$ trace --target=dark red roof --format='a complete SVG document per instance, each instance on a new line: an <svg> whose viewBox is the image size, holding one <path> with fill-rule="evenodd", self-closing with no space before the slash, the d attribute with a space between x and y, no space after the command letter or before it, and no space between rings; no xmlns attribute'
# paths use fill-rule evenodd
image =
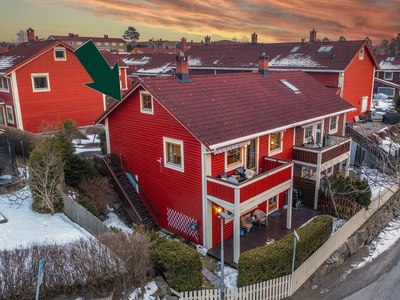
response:
<svg viewBox="0 0 400 300"><path fill-rule="evenodd" d="M400 55L376 55L376 58L379 64L381 70L399 71L400 73Z"/></svg>
<svg viewBox="0 0 400 300"><path fill-rule="evenodd" d="M271 78L265 78L257 73L247 73L212 75L191 76L193 83L181 83L174 77L167 78L163 77L141 78L138 82L164 107L205 146L209 146L271 131L284 127L293 127L297 124L340 112L353 110L353 106L311 77L303 72L270 72ZM291 84L299 89L300 93L296 93L279 81L285 79ZM136 87L134 86L126 92L122 102L115 105L123 105L124 101L129 101L129 94ZM100 122L108 113L112 113L114 107L111 107L95 121Z"/></svg>
<svg viewBox="0 0 400 300"><path fill-rule="evenodd" d="M334 41L336 42L300 43L247 44L226 45L214 45L211 47L193 47L184 52L188 56L189 68L199 68L212 69L225 68L237 70L250 69L258 69L258 58L265 52L269 59L269 68L272 70L315 70L342 71L346 69L361 49L365 47L367 53L374 62L375 65L378 69L378 65L369 47L364 41L343 41L345 42ZM163 66L170 62L171 68L174 66L174 58L164 58L164 61L152 61L152 66L146 65L144 69L149 70ZM323 46L333 46L331 50L327 52L317 51ZM295 47L299 47L295 52Z"/></svg>
<svg viewBox="0 0 400 300"><path fill-rule="evenodd" d="M110 67L114 67L115 64L118 59L119 68L128 68L128 65L123 61L121 57L115 53L112 53L108 51L100 51L107 62L110 66Z"/></svg>
<svg viewBox="0 0 400 300"><path fill-rule="evenodd" d="M0 72L4 73L8 72L25 63L39 54L60 44L65 47L73 51L74 50L70 46L58 41L50 40L52 41L42 41L31 43L23 43L13 48L9 51L0 56Z"/></svg>

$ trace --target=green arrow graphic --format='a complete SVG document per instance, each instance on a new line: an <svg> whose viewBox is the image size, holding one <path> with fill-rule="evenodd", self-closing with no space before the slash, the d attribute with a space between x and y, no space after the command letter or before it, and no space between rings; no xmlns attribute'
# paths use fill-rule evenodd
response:
<svg viewBox="0 0 400 300"><path fill-rule="evenodd" d="M120 85L119 77L118 64L118 60L112 69L94 44L92 40L90 40L76 50L74 52L76 56L94 82L85 84L86 86L115 99L118 101L121 101Z"/></svg>

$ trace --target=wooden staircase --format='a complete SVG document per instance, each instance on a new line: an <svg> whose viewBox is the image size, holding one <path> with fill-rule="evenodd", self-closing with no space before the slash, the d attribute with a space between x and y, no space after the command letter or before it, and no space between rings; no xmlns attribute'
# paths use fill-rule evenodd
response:
<svg viewBox="0 0 400 300"><path fill-rule="evenodd" d="M157 232L160 228L153 216L127 174L128 172L133 180L138 188L142 193L152 208L155 214L160 215L142 188L135 179L129 168L126 164L122 157L114 154L110 154L106 156L95 155L95 161L101 173L109 178L113 187L122 203L124 208L134 223L138 225L144 225L145 229L149 231L153 230ZM122 165L124 165L127 170L127 172L124 171Z"/></svg>

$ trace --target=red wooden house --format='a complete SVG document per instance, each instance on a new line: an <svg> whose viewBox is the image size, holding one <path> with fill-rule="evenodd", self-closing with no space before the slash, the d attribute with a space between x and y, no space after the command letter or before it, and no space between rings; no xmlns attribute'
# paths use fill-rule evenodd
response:
<svg viewBox="0 0 400 300"><path fill-rule="evenodd" d="M380 67L380 71L377 71L376 73L374 85L374 94L382 93L387 95L393 99L396 99L397 96L400 95L400 49L397 55L377 55L376 58L379 63Z"/></svg>
<svg viewBox="0 0 400 300"><path fill-rule="evenodd" d="M106 107L102 94L87 87L83 84L93 82L73 52L74 48L60 41L35 41L33 29L28 29L29 42L21 44L9 51L7 47L3 47L3 53L0 57L0 124L18 128L32 132L41 132L44 123L54 123L68 119L74 119L78 126L92 125L93 121ZM128 83L126 73L127 66L120 60L121 89L126 91ZM117 55L113 54L105 54L106 60L110 63L115 63Z"/></svg>
<svg viewBox="0 0 400 300"><path fill-rule="evenodd" d="M302 70L335 92L355 107L357 111L347 114L347 120L354 121L354 116L366 113L371 107L372 95L375 70L379 70L379 65L370 47L364 40L356 41L339 41L317 42L317 33L314 29L310 34L310 42L280 43L263 44L257 42L257 34L252 33L252 43L245 43L230 45L214 45L210 47L193 47L185 52L188 57L190 73L194 75L203 74L216 74L238 72L255 72L257 68L257 57L264 52L269 56L269 71L297 71ZM152 73L155 75L173 73L175 65L173 59L161 56L154 59L133 75L140 76L148 76Z"/></svg>
<svg viewBox="0 0 400 300"><path fill-rule="evenodd" d="M259 209L268 214L283 206L286 198L287 205L287 228L291 227L292 190L295 176L310 180L313 176L315 192L318 188L320 178L335 169L341 168L343 161L349 162L350 140L343 137L346 114L355 110L351 105L304 72L268 72L268 57L259 56L259 72L212 75L189 76L187 58L182 52L177 59L177 77L141 78L123 96L123 100L108 109L94 123L104 123L106 127L108 152L121 155L160 214L154 215L159 225L166 230L179 233L185 237L208 248L220 243L220 222L217 209L224 209L235 217L224 226L225 238L234 236L234 261L238 261L240 250L240 217ZM247 176L238 180L234 171L241 167L246 169ZM198 231L189 229L190 222L195 222L200 226ZM227 173L228 181L219 178L222 173ZM314 206L313 194L310 205Z"/></svg>

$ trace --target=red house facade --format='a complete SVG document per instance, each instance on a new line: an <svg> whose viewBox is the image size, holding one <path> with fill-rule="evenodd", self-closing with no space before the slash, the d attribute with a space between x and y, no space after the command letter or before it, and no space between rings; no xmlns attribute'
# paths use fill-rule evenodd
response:
<svg viewBox="0 0 400 300"><path fill-rule="evenodd" d="M0 107L1 113L0 124L9 126L36 133L44 130L44 124L52 124L69 119L75 120L78 126L85 126L92 125L94 119L106 109L105 100L102 94L83 85L93 81L74 54L71 46L59 41L35 41L33 31L28 29L29 42L20 45L0 55ZM121 91L127 90L128 85L126 70L127 66L121 61L120 71ZM110 54L111 58L105 55L108 62L116 62L118 55Z"/></svg>
<svg viewBox="0 0 400 300"><path fill-rule="evenodd" d="M219 211L223 210L232 215L233 220L224 226L224 238L234 237L234 261L238 261L240 253L240 218L258 209L268 214L280 208L287 202L287 228L291 228L292 189L294 185L294 176L313 173L315 182L329 170L340 169L344 161L349 162L350 140L343 137L346 115L355 109L334 93L303 72L268 72L268 58L263 55L259 58L259 73L245 73L213 75L189 76L187 58L183 53L177 58L177 76L169 78L142 78L124 94L122 102L114 104L95 121L104 123L106 127L108 152L121 155L160 214L155 217L160 227L172 232L178 233L192 241L210 248L221 242ZM197 231L188 228L192 221L200 226ZM236 174L240 168L246 169L245 178Z"/></svg>

